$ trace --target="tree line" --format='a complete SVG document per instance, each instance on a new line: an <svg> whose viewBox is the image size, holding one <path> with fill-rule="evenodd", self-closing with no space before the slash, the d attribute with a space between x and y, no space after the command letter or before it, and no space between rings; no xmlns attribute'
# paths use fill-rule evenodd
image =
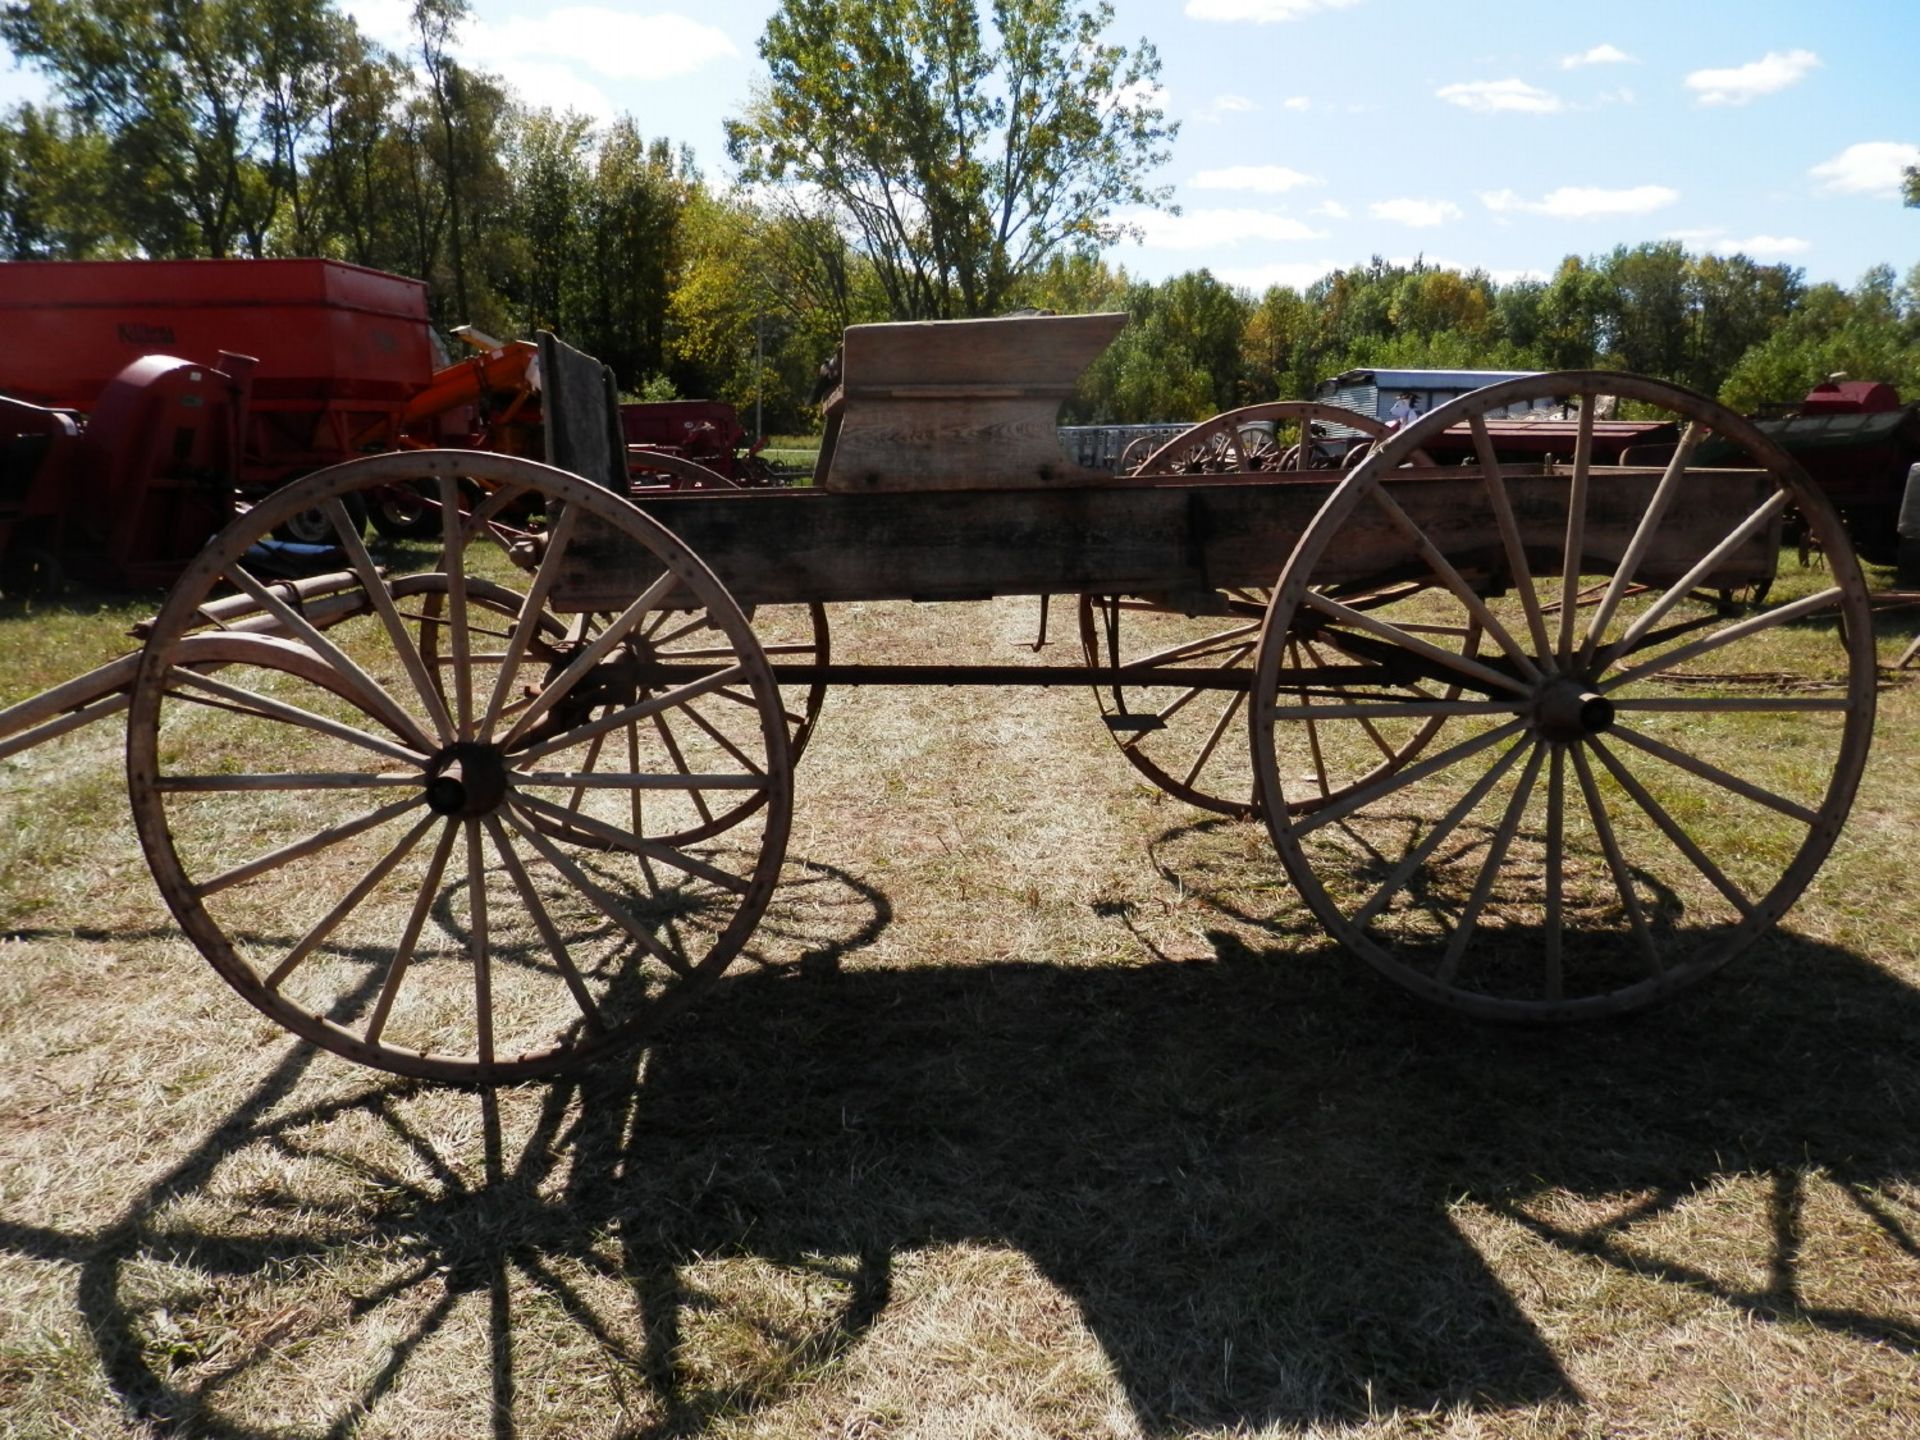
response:
<svg viewBox="0 0 1920 1440"><path fill-rule="evenodd" d="M1128 228L1114 216L1172 199L1139 179L1165 159L1177 130L1156 107L1153 47L1111 44L1105 0L783 0L759 45L769 78L728 127L728 153L743 183L729 189L704 178L690 150L619 119L608 125L524 105L499 78L464 66L453 53L467 0L415 0L405 54L374 44L329 0L11 0L0 8L0 38L50 79L53 100L0 114L0 254L10 258L329 256L426 280L435 322L518 336L546 327L609 362L628 391L762 402L770 430L811 429L817 368L851 322L1003 313L1009 309L1126 310L1132 321L1067 409L1073 421L1185 420L1264 399L1308 395L1317 381L1347 368L1626 368L1679 381L1744 409L1793 400L1831 372L1889 380L1920 397L1920 265L1903 278L1880 266L1851 287L1808 283L1801 269L1654 242L1562 261L1547 279L1511 279L1372 258L1305 286L1251 293L1201 270L1147 283L1106 259Z"/></svg>

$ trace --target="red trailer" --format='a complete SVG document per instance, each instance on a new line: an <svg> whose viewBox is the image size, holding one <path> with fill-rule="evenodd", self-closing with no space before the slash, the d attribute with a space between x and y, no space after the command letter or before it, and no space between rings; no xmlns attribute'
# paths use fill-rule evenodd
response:
<svg viewBox="0 0 1920 1440"><path fill-rule="evenodd" d="M213 366L222 351L255 357L240 474L243 489L264 490L307 471L370 451L392 448L408 401L430 382L435 366L424 283L328 259L0 263L0 393L35 404L90 413L107 386L132 361L158 353Z"/></svg>

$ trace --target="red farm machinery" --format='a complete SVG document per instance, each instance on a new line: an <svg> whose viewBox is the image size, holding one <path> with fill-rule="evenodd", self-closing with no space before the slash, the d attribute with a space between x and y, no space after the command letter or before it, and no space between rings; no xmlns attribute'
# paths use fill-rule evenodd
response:
<svg viewBox="0 0 1920 1440"><path fill-rule="evenodd" d="M425 284L335 260L10 262L0 267L0 582L9 594L44 589L65 569L94 582L140 586L167 583L234 511L313 471L364 455L429 446L474 449L539 458L544 446L536 346L464 334L477 353L446 364L430 329ZM656 453L681 458L674 483L748 484L765 472L751 455L735 455L745 438L732 408L712 401L630 407L625 422L639 483L657 483ZM356 499L379 530L397 538L437 524L412 495L397 491ZM285 542L327 542L332 532L320 517L300 516L280 528Z"/></svg>

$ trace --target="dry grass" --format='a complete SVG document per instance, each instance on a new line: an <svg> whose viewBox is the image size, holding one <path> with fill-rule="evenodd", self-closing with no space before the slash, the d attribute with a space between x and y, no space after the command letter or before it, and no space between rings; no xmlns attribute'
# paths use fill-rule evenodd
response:
<svg viewBox="0 0 1920 1440"><path fill-rule="evenodd" d="M1645 1018L1540 1038L1430 1014L1327 944L1288 890L1261 826L1210 820L1156 794L1117 758L1084 692L844 691L834 694L801 770L788 882L748 958L657 1047L564 1084L481 1095L384 1079L296 1045L228 993L172 929L129 834L110 725L0 767L0 1295L0 1432L23 1436L1124 1436L1202 1433L1388 1437L1849 1436L1920 1434L1920 896L1912 881L1920 776L1920 693L1906 685L1883 694L1875 759L1841 844L1786 927L1705 987ZM848 606L834 612L836 659L1016 660L1034 631L1031 601L972 607ZM4 615L0 685L11 696L90 663L127 618L114 610L46 640L40 619Z"/></svg>

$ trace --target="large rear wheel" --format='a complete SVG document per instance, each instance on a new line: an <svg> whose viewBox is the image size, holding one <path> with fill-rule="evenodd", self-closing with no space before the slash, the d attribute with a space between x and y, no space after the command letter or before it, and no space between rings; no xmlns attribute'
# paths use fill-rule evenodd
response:
<svg viewBox="0 0 1920 1440"><path fill-rule="evenodd" d="M1266 824L1292 879L1327 930L1391 979L1430 1000L1490 1018L1555 1021L1633 1011L1717 970L1780 919L1824 861L1853 798L1873 725L1876 653L1864 582L1838 517L1793 461L1737 415L1687 390L1634 376L1585 372L1532 377L1489 387L1439 408L1387 442L1331 496L1296 548L1273 597L1260 643L1250 747ZM1298 727L1332 713L1359 720L1422 717L1438 726L1417 760L1307 811L1284 760ZM1483 418L1514 402L1570 398L1582 415L1570 464L1548 467L1502 458ZM1310 641L1376 665L1380 679L1352 679L1332 706L1300 700L1285 685L1297 647ZM1592 421L1610 395L1654 414L1634 464L1600 463ZM1470 469L1395 475L1418 447L1464 424L1478 460ZM1828 569L1780 571L1781 518L1796 508L1826 554ZM1393 604L1352 605L1340 591L1381 594L1384 575L1424 579ZM1478 657L1431 638L1478 623L1490 641ZM1455 693L1412 704L1390 677L1409 673Z"/></svg>

